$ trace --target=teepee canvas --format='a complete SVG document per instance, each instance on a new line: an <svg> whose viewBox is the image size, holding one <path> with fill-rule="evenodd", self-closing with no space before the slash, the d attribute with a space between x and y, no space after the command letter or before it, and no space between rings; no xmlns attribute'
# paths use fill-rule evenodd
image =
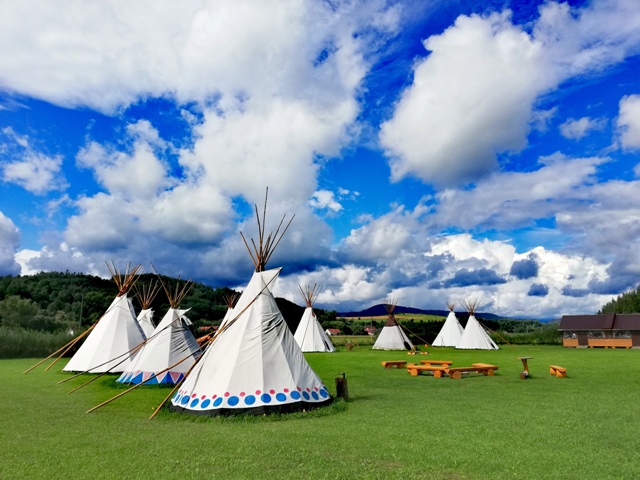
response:
<svg viewBox="0 0 640 480"><path fill-rule="evenodd" d="M234 309L234 317L227 322L224 328L220 328L202 357L195 365L171 400L171 409L197 415L260 414L270 412L284 412L305 409L326 404L332 400L326 387L316 373L311 369L284 320L270 289L280 270L265 270L266 263L280 239L278 235L282 221L275 234L264 238L264 215L261 220L255 207L259 228L259 245L252 241L254 253L245 242L257 269Z"/></svg>
<svg viewBox="0 0 640 480"><path fill-rule="evenodd" d="M142 285L139 289L137 284L134 287L135 291L142 308L137 317L138 322L145 335L146 338L150 337L155 329L155 325L153 321L154 312L151 308L151 304L156 296L160 286L157 282L152 282L147 285Z"/></svg>
<svg viewBox="0 0 640 480"><path fill-rule="evenodd" d="M471 300L463 302L463 305L467 310L470 315L461 338L457 346L458 349L471 349L496 350L499 348L482 327L475 317L475 312L478 306L478 301Z"/></svg>
<svg viewBox="0 0 640 480"><path fill-rule="evenodd" d="M122 372L128 367L131 356L136 348L144 342L146 338L136 318L132 304L127 294L138 278L141 264L131 269L127 267L126 273L121 275L112 264L108 266L113 279L119 290L118 295L93 329L82 345L69 361L63 370L70 372L87 372L92 373L115 372Z"/></svg>
<svg viewBox="0 0 640 480"><path fill-rule="evenodd" d="M334 352L335 348L333 344L326 333L322 328L313 310L313 305L318 293L317 284L312 287L307 285L304 289L299 286L300 292L307 306L295 333L294 337L303 352Z"/></svg>
<svg viewBox="0 0 640 480"><path fill-rule="evenodd" d="M460 324L455 314L454 309L455 305L452 301L446 304L449 309L449 313L441 329L432 344L432 346L448 346L453 347L457 346L462 336L464 330Z"/></svg>
<svg viewBox="0 0 640 480"><path fill-rule="evenodd" d="M164 285L170 304L169 309L146 343L132 360L129 366L116 381L121 383L174 384L181 380L201 354L200 348L194 336L189 329L191 322L185 315L188 310L179 310L179 306L192 284L189 280L180 289L177 285L175 293L170 292Z"/></svg>
<svg viewBox="0 0 640 480"><path fill-rule="evenodd" d="M415 348L398 323L393 315L396 305L396 301L393 299L385 300L384 306L388 313L388 318L375 343L372 348L374 349L391 350L414 350Z"/></svg>

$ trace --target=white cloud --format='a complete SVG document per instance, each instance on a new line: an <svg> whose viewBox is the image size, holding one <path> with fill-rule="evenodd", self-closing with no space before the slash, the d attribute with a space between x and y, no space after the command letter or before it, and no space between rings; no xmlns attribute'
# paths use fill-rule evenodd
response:
<svg viewBox="0 0 640 480"><path fill-rule="evenodd" d="M309 202L310 206L317 209L328 209L334 212L339 212L343 208L341 204L336 201L335 197L333 192L326 190L319 190L314 193Z"/></svg>
<svg viewBox="0 0 640 480"><path fill-rule="evenodd" d="M425 47L431 53L415 65L413 83L404 91L391 119L381 126L380 141L390 158L393 181L412 174L428 183L439 185L453 185L476 180L497 168L497 153L518 151L526 146L530 127L539 123L532 112L534 103L539 96L556 88L560 82L573 76L602 69L640 51L640 3L626 0L604 0L580 9L571 10L568 4L550 2L540 7L540 17L534 22L531 34L512 24L507 11L487 16L460 16L452 27L426 40Z"/></svg>
<svg viewBox="0 0 640 480"><path fill-rule="evenodd" d="M619 105L619 115L617 121L617 125L620 130L620 143L623 148L628 149L636 149L640 148L640 95L631 95L621 98Z"/></svg>
<svg viewBox="0 0 640 480"><path fill-rule="evenodd" d="M20 232L11 219L0 212L0 275L16 275L20 273L20 267L14 258L20 242Z"/></svg>
<svg viewBox="0 0 640 480"><path fill-rule="evenodd" d="M32 145L28 136L17 134L10 126L1 131L8 138L10 143L0 144L0 151L14 160L6 160L0 164L0 169L3 181L19 185L28 191L37 195L41 195L52 191L65 189L68 185L61 171L63 159L61 155L50 156L36 150Z"/></svg>
<svg viewBox="0 0 640 480"><path fill-rule="evenodd" d="M540 45L520 29L512 25L507 14L493 14L487 18L459 16L455 24L440 35L431 37L425 41L425 48L432 53L415 67L413 84L404 92L392 118L381 127L380 141L392 159L392 178L397 181L407 175L414 174L428 183L447 184L470 180L495 168L495 154L499 151L517 151L525 146L532 104L538 94L553 85L553 77L547 71Z"/></svg>
<svg viewBox="0 0 640 480"><path fill-rule="evenodd" d="M589 132L603 129L606 125L606 119L592 119L588 117L583 117L579 119L575 119L571 118L567 120L559 126L561 134L566 138L575 140L579 140L586 136Z"/></svg>

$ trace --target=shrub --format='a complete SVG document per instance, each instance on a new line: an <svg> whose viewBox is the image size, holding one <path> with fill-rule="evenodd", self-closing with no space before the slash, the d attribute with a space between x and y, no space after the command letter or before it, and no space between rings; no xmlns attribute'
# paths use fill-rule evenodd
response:
<svg viewBox="0 0 640 480"><path fill-rule="evenodd" d="M47 332L24 329L25 328L11 328L0 325L0 358L28 358L45 357L57 350L70 341L72 337L64 331L52 332Z"/></svg>

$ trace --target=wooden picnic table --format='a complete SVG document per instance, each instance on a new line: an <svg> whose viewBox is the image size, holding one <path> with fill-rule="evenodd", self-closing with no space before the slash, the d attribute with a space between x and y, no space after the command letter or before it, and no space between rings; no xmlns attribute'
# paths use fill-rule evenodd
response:
<svg viewBox="0 0 640 480"><path fill-rule="evenodd" d="M443 365L447 366L452 365L453 362L449 360L422 360L421 359L420 364L425 365Z"/></svg>

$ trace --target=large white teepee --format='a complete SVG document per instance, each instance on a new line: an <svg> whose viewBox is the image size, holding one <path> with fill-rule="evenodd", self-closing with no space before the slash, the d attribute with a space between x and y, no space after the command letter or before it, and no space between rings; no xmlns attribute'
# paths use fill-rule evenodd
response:
<svg viewBox="0 0 640 480"><path fill-rule="evenodd" d="M264 214L261 222L256 206L259 236L258 247L252 239L255 256L244 239L257 269L234 309L234 316L224 327L219 329L210 345L188 375L171 401L171 409L199 415L260 414L273 411L284 412L320 406L331 402L331 398L325 385L309 365L289 329L270 290L280 270L265 270L266 263L282 236L278 238L281 222L275 234L264 237ZM281 234L286 232L290 222Z"/></svg>
<svg viewBox="0 0 640 480"><path fill-rule="evenodd" d="M313 305L318 293L317 284L312 287L307 285L304 289L299 285L300 292L307 306L295 333L294 337L303 352L334 352L335 348L333 344L326 333L322 328L313 310Z"/></svg>
<svg viewBox="0 0 640 480"><path fill-rule="evenodd" d="M137 285L133 286L136 291L136 295L140 303L142 308L137 317L138 322L145 335L146 339L150 337L155 329L155 325L153 321L154 312L151 308L151 304L156 296L160 286L157 282L152 282L147 285L143 285L140 289Z"/></svg>
<svg viewBox="0 0 640 480"><path fill-rule="evenodd" d="M93 329L82 345L62 370L70 372L88 372L92 373L113 372L122 372L128 367L133 350L147 339L136 319L133 307L127 293L138 278L141 264L130 270L129 265L125 274L121 275L112 264L108 266L119 291L118 295Z"/></svg>
<svg viewBox="0 0 640 480"><path fill-rule="evenodd" d="M475 317L475 312L479 302L471 300L463 302L463 305L469 313L469 318L461 338L456 348L461 349L470 349L497 350L499 348L489 336L484 329L479 323Z"/></svg>
<svg viewBox="0 0 640 480"><path fill-rule="evenodd" d="M174 384L181 380L202 353L194 336L189 328L191 322L184 314L188 311L177 308L192 285L189 280L180 291L176 288L176 293L172 294L165 288L170 304L170 308L140 351L135 356L128 367L117 380L119 383Z"/></svg>
<svg viewBox="0 0 640 480"><path fill-rule="evenodd" d="M372 348L374 349L393 350L414 350L415 347L404 332L401 327L397 322L393 313L396 306L396 300L392 299L385 300L384 306L388 313L388 318L375 343Z"/></svg>
<svg viewBox="0 0 640 480"><path fill-rule="evenodd" d="M462 336L464 330L460 324L455 314L454 310L455 304L451 302L446 304L449 309L449 313L441 329L432 344L432 346L446 346L453 347L457 346Z"/></svg>

